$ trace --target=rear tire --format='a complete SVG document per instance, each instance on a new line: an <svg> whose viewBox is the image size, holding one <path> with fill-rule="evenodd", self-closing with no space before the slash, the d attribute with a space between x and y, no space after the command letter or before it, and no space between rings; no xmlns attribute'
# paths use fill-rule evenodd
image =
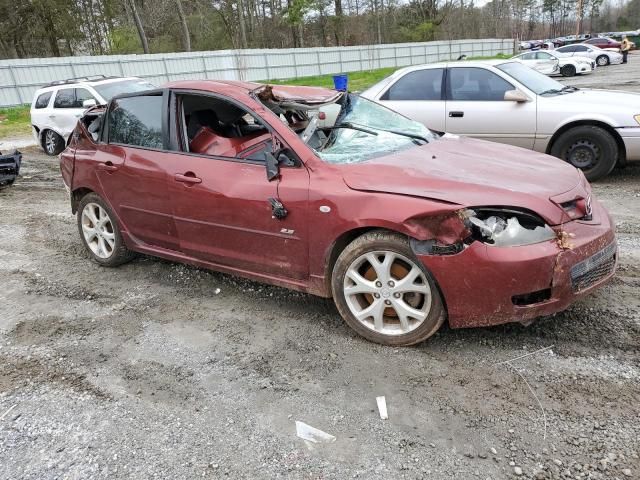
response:
<svg viewBox="0 0 640 480"><path fill-rule="evenodd" d="M65 143L63 138L53 130L45 130L42 134L42 147L46 154L52 156L57 155L63 151L65 147Z"/></svg>
<svg viewBox="0 0 640 480"><path fill-rule="evenodd" d="M599 66L605 66L609 65L610 61L608 56L606 55L601 55L596 58L596 64Z"/></svg>
<svg viewBox="0 0 640 480"><path fill-rule="evenodd" d="M77 211L77 224L81 240L93 260L102 266L113 267L118 266L133 259L135 254L127 249L123 241L116 218L108 205L101 197L94 193L89 193L80 200Z"/></svg>
<svg viewBox="0 0 640 480"><path fill-rule="evenodd" d="M407 237L393 232L378 230L361 235L345 248L337 259L332 275L332 290L335 303L345 322L359 334L370 341L390 346L408 346L424 341L435 333L445 320L446 313L439 290L432 276L411 250Z"/></svg>
<svg viewBox="0 0 640 480"><path fill-rule="evenodd" d="M576 72L576 70L575 66L571 65L564 65L561 69L560 71L562 75L566 77L570 77L575 76Z"/></svg>
<svg viewBox="0 0 640 480"><path fill-rule="evenodd" d="M560 136L553 144L550 153L554 156L566 161L575 167L581 169L589 181L594 181L604 177L610 173L617 163L619 151L617 143L610 133L602 128L590 125L573 127Z"/></svg>

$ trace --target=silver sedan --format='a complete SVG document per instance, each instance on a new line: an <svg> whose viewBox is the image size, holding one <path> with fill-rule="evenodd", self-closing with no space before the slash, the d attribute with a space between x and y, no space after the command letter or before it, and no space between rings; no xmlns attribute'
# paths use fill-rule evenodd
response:
<svg viewBox="0 0 640 480"><path fill-rule="evenodd" d="M440 63L402 68L361 94L434 129L517 146L551 154L583 170L589 180L595 180L607 175L618 164L623 164L628 160L640 160L640 95L632 93L600 90L582 90L564 85L517 62L508 61L475 61Z"/></svg>

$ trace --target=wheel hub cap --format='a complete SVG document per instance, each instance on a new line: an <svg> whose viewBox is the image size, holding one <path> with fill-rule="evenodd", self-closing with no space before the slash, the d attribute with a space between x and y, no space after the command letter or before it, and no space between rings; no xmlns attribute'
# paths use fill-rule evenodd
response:
<svg viewBox="0 0 640 480"><path fill-rule="evenodd" d="M583 169L592 167L597 162L599 155L599 151L596 145L591 142L584 140L574 143L569 149L567 159L574 167Z"/></svg>
<svg viewBox="0 0 640 480"><path fill-rule="evenodd" d="M377 251L362 255L351 264L345 275L344 284L345 299L352 314L366 327L378 333L386 335L399 335L408 333L420 326L427 318L431 308L431 289L422 269L411 260L400 254L388 251Z"/></svg>

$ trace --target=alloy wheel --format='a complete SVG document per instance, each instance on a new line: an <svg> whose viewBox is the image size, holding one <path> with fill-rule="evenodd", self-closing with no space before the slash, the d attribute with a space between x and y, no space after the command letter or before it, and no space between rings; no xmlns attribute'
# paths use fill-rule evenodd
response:
<svg viewBox="0 0 640 480"><path fill-rule="evenodd" d="M597 62L598 66L606 66L608 63L608 59L604 55L599 57L598 56Z"/></svg>
<svg viewBox="0 0 640 480"><path fill-rule="evenodd" d="M57 135L54 131L50 130L48 130L45 135L45 144L47 152L51 155L53 155L56 149L56 135Z"/></svg>
<svg viewBox="0 0 640 480"><path fill-rule="evenodd" d="M88 203L84 208L82 212L81 222L84 239L87 245L96 256L103 259L107 259L113 254L115 245L115 234L112 221L104 208L96 203Z"/></svg>
<svg viewBox="0 0 640 480"><path fill-rule="evenodd" d="M431 309L432 295L430 286L422 269L411 260L403 255L390 251L375 251L361 255L350 265L345 274L343 288L347 305L354 317L367 328L385 335L403 335L416 329L427 319Z"/></svg>

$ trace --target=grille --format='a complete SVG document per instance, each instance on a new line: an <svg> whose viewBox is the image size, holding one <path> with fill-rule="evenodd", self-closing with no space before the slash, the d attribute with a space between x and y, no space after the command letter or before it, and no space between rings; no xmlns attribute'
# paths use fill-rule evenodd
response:
<svg viewBox="0 0 640 480"><path fill-rule="evenodd" d="M587 288L598 282L612 273L615 267L616 259L616 244L614 242L587 259L575 265L571 270L572 287L574 292L578 292Z"/></svg>

